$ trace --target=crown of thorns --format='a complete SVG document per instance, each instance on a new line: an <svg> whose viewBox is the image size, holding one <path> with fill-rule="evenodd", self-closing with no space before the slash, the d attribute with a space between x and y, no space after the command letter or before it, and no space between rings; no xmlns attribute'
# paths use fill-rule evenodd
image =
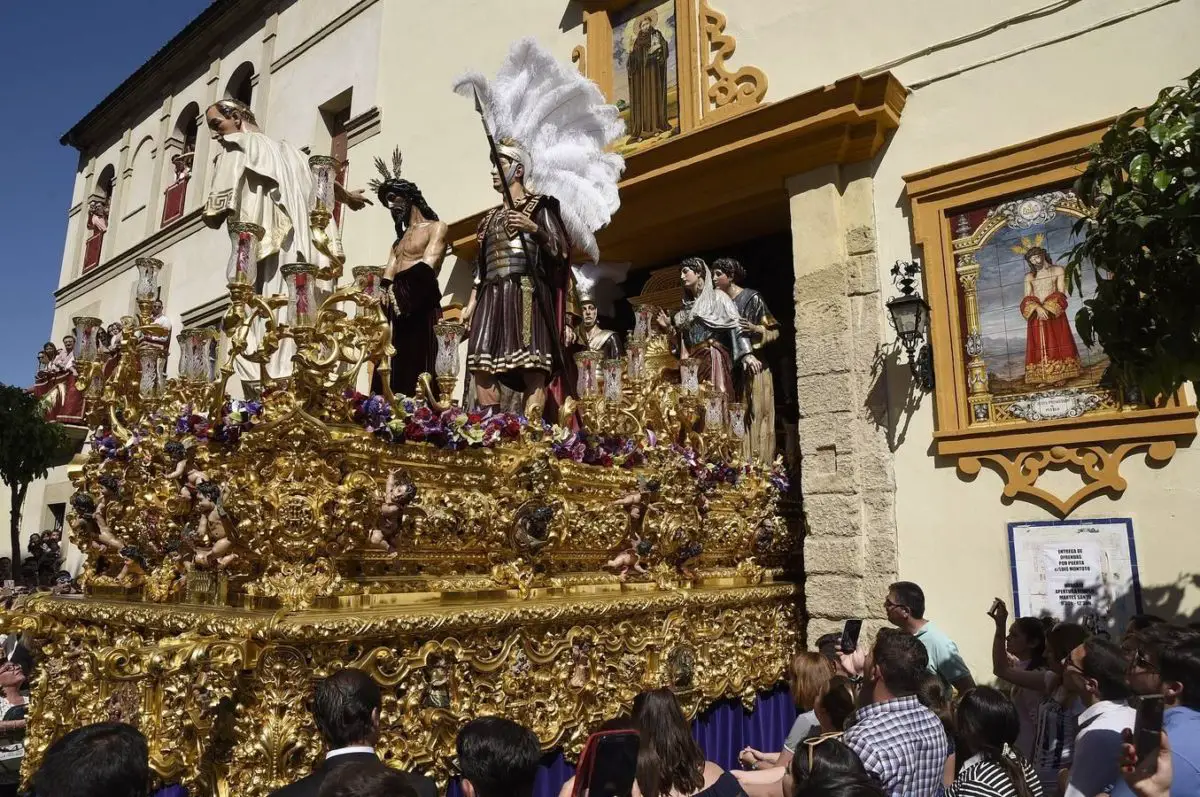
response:
<svg viewBox="0 0 1200 797"><path fill-rule="evenodd" d="M396 146L392 155L392 165L390 169L383 159L377 156L374 160L375 166L383 179L373 179L368 182L368 186L374 191L378 192L388 183L393 183L401 180L403 157L400 148Z"/></svg>

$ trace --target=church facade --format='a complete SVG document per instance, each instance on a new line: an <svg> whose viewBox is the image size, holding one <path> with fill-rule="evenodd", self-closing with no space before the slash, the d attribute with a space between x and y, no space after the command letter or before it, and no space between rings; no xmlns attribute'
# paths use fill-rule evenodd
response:
<svg viewBox="0 0 1200 797"><path fill-rule="evenodd" d="M622 208L599 238L601 260L630 264L624 293L666 307L678 298L676 263L687 257L737 257L781 324L775 364L778 446L798 473L806 534L803 552L805 634L810 642L853 616L881 626L888 583L903 578L924 586L931 617L956 640L977 675L987 673L992 597L1015 598L1022 614L1044 610L1117 621L1135 610L1194 620L1200 596L1190 568L1200 544L1177 532L1200 493L1193 393L1151 401L1108 384L1103 353L1086 347L1071 323L1082 298L1061 282L1075 220L1084 213L1070 186L1107 121L1193 71L1195 8L1185 2L1022 5L930 0L915 9L856 2L806 9L769 0L511 0L457 0L414 7L371 0L317 0L255 4L218 1L63 137L80 154L51 331L57 341L80 315L115 320L132 312L137 257L162 259L161 296L176 330L217 324L224 309L227 235L205 228L200 217L214 152L203 111L222 97L245 101L268 134L349 163L340 177L351 189L365 186L373 160L401 147L405 172L449 225L453 250L440 271L444 306L464 303L470 290L475 223L496 200L488 179L488 151L471 104L449 91L454 77L469 68L491 73L514 40L531 35L594 79L627 120ZM339 212L348 265L382 265L393 237L389 215L371 207ZM917 264L915 286L931 309L907 352L888 318L896 262ZM65 466L30 488L23 521L27 535L55 523L72 491Z"/></svg>

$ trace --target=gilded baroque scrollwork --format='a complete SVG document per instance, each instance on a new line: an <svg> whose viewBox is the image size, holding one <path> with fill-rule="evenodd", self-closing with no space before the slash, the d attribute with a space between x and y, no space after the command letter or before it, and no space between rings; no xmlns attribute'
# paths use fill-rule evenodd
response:
<svg viewBox="0 0 1200 797"><path fill-rule="evenodd" d="M705 76L704 102L702 102L702 117L705 123L715 122L758 105L767 92L767 76L759 69L750 65L731 72L726 62L734 53L736 46L734 38L725 32L726 22L725 16L712 8L707 0L702 0L700 7L702 38L703 67Z"/></svg>
<svg viewBox="0 0 1200 797"><path fill-rule="evenodd" d="M1108 492L1119 494L1126 489L1127 483L1119 471L1122 460L1144 449L1147 462L1167 463L1175 453L1176 443L1170 440L1152 442L1124 443L1111 448L1100 445L1088 446L1056 446L1042 450L960 457L958 461L958 471L975 478L984 463L994 466L1005 481L1003 493L1007 499L1022 497L1041 503L1061 518L1065 518L1080 504L1097 494ZM1045 470L1071 468L1079 473L1084 484L1077 490L1063 499L1036 485Z"/></svg>

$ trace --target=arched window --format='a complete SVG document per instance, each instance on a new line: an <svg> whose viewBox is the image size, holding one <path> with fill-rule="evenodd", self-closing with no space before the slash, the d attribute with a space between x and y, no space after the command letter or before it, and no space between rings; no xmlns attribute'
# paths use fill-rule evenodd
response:
<svg viewBox="0 0 1200 797"><path fill-rule="evenodd" d="M112 197L115 185L115 167L109 164L102 168L94 189L87 201L87 231L83 267L85 273L99 264L101 256L104 236L108 228Z"/></svg>
<svg viewBox="0 0 1200 797"><path fill-rule="evenodd" d="M187 105L177 118L172 136L167 142L166 149L171 164L164 193L164 199L161 224L165 225L181 217L184 213L187 187L192 171L198 133L200 109L197 103L193 102Z"/></svg>
<svg viewBox="0 0 1200 797"><path fill-rule="evenodd" d="M224 98L238 100L252 107L252 93L253 89L252 82L255 70L254 65L249 62L244 62L235 69L226 85Z"/></svg>

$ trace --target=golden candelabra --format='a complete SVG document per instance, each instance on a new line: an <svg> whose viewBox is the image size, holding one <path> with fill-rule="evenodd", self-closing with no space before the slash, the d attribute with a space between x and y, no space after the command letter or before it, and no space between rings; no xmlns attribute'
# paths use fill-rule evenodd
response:
<svg viewBox="0 0 1200 797"><path fill-rule="evenodd" d="M392 350L389 325L378 300L378 268L360 266L343 286L341 244L324 233L333 196L321 190L328 159L313 158L312 230L327 263L283 265L287 295L260 296L254 289L262 227L230 219L229 307L221 326L226 350L214 365L215 332L183 330L178 377L164 381L153 313L160 261L139 260L138 318L126 318L120 361L106 376L96 356L84 363L94 429L88 449L71 465L73 541L87 554L84 597L37 595L8 624L24 630L44 661L33 692L24 774L34 770L51 740L79 724L112 718L137 723L149 738L154 772L199 794L264 795L304 773L321 750L306 704L314 681L343 666L362 667L385 689L381 747L398 763L448 777L457 729L474 715L500 713L527 723L546 746L578 751L587 733L649 685L673 684L692 714L721 697L736 696L748 704L778 681L797 640L793 615L797 587L787 576L799 544L795 521L780 512L784 482L772 464L740 461L744 409L698 383L685 359L678 384L663 374L660 342L641 335L622 359L580 355L579 415L583 426L536 426L517 416L478 416L454 403L462 324L438 324L435 374L422 376L423 397L396 396L387 388ZM363 395L373 369L384 394ZM80 317L76 327L94 331L99 321Z"/></svg>

